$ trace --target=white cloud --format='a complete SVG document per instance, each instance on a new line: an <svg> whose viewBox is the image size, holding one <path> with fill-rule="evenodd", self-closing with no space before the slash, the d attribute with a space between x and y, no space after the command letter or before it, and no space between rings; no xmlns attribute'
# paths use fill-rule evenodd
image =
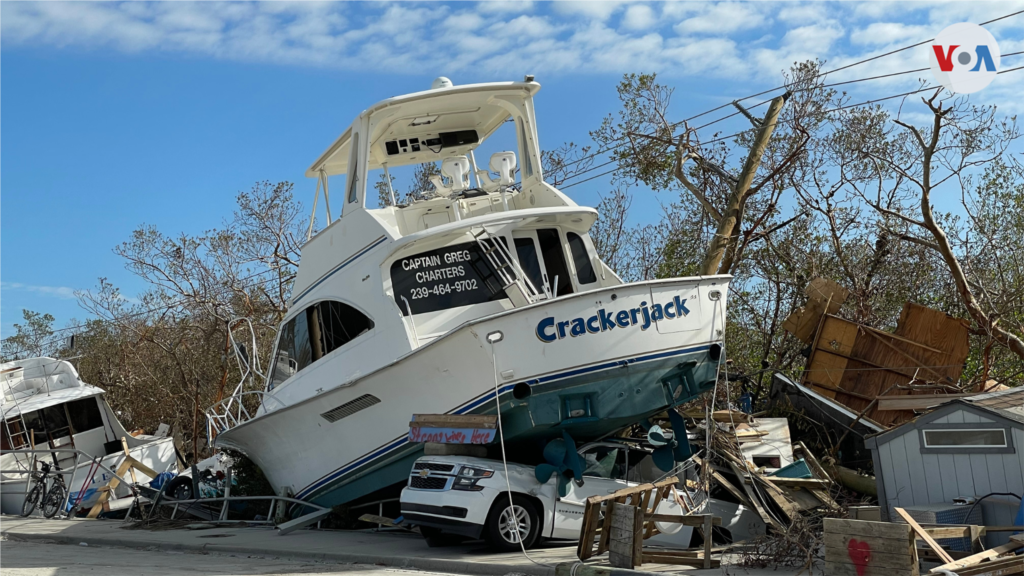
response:
<svg viewBox="0 0 1024 576"><path fill-rule="evenodd" d="M189 3L0 3L0 32L4 49L21 46L81 50L109 50L137 54L149 52L178 53L198 58L396 73L451 72L465 70L508 77L509 71L548 74L620 73L641 70L676 78L688 76L779 83L780 72L799 60L818 58L826 61L829 70L896 47L932 37L935 23L978 11L977 3L865 3L890 7L880 11L882 21L866 17L862 4L807 2L725 2L674 2L658 4L609 2L404 4L400 3L231 2ZM833 75L838 81L928 66L926 52L909 50ZM1021 45L1023 17L1005 20L996 32L1004 52ZM907 75L870 83L870 89L908 86L920 75ZM1024 0L989 7L988 18L1006 13ZM855 87L869 89L869 82Z"/></svg>
<svg viewBox="0 0 1024 576"><path fill-rule="evenodd" d="M771 22L771 18L766 14L766 10L760 5L730 2L712 4L701 4L702 10L695 15L686 17L674 27L680 34L695 33L722 34L751 29L757 27L767 27Z"/></svg>
<svg viewBox="0 0 1024 576"><path fill-rule="evenodd" d="M532 1L526 0L521 1L513 0L504 1L499 0L481 2L477 4L477 9L483 13L524 13L532 11L534 4Z"/></svg>
<svg viewBox="0 0 1024 576"><path fill-rule="evenodd" d="M858 45L883 46L891 44L907 42L914 43L933 37L936 31L929 26L909 25L896 22L877 22L851 32L851 43Z"/></svg>
<svg viewBox="0 0 1024 576"><path fill-rule="evenodd" d="M622 6L622 2L613 0L567 0L551 3L552 7L558 12L563 14L577 16L582 16L593 20L602 21L606 20Z"/></svg>
<svg viewBox="0 0 1024 576"><path fill-rule="evenodd" d="M621 24L628 30L645 30L651 28L656 22L656 18L654 12L649 6L642 4L637 4L627 8Z"/></svg>
<svg viewBox="0 0 1024 576"><path fill-rule="evenodd" d="M61 286L50 286L30 285L14 282L0 282L0 289L31 292L66 300L76 300L75 289Z"/></svg>

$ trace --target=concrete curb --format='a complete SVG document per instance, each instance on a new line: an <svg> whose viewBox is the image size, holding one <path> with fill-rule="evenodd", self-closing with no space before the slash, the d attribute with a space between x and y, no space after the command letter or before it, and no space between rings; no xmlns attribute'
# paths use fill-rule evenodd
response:
<svg viewBox="0 0 1024 576"><path fill-rule="evenodd" d="M530 576L555 576L555 568L532 564L520 565L461 561L430 558L341 553L317 553L271 548L254 549L249 547L210 543L196 544L168 543L133 543L127 540L100 536L73 536L54 534L21 533L15 530L2 530L0 533L9 538L25 541L42 541L57 542L70 545L78 545L83 542L91 546L124 547L176 551L207 552L264 556L271 556L288 559L322 561L340 563L373 565L466 575L503 576L512 573ZM664 576L651 573L629 572L634 576Z"/></svg>

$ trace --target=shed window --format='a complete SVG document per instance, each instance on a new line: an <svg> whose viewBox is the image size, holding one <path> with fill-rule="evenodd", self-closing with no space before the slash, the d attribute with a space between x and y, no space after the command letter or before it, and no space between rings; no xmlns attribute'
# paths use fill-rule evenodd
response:
<svg viewBox="0 0 1024 576"><path fill-rule="evenodd" d="M591 284L597 280L593 266L583 239L578 234L571 232L567 232L567 237L577 275L577 280L580 285Z"/></svg>
<svg viewBox="0 0 1024 576"><path fill-rule="evenodd" d="M990 429L960 429L938 430L924 430L925 447L930 448L1000 448L1007 447L1007 442L1005 429L998 428Z"/></svg>
<svg viewBox="0 0 1024 576"><path fill-rule="evenodd" d="M281 327L275 363L271 373L271 380L268 389L272 389L287 380L293 375L374 327L373 321L356 309L344 303L333 301L323 301L312 304Z"/></svg>

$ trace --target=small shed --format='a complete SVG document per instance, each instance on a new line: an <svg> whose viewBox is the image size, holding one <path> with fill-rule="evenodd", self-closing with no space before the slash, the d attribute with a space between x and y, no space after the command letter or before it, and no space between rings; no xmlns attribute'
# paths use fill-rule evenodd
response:
<svg viewBox="0 0 1024 576"><path fill-rule="evenodd" d="M979 503L984 524L991 526L1015 525L1021 504L1019 499L1024 493L1024 386L949 401L899 427L868 438L865 443L872 453L881 510L884 520L898 518L892 508L932 510L942 503L953 509L955 499L977 499L995 493ZM1010 532L988 534L986 544L992 546L1007 542Z"/></svg>

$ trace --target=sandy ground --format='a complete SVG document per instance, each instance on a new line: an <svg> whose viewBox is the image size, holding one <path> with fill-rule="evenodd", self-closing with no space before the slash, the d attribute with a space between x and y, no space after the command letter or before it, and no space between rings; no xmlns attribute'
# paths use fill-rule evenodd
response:
<svg viewBox="0 0 1024 576"><path fill-rule="evenodd" d="M192 553L141 549L83 546L10 540L5 538L0 543L0 568L5 576L143 576L148 575L173 576L227 575L231 576L308 574L358 576L433 576L437 573L390 569L368 565L305 562L269 557L220 554L216 553Z"/></svg>

